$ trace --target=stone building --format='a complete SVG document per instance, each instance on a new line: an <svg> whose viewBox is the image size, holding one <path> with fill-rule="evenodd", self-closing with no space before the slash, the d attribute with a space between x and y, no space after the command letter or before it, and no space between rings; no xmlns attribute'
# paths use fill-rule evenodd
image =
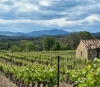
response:
<svg viewBox="0 0 100 87"><path fill-rule="evenodd" d="M93 60L95 58L100 58L100 40L98 39L94 39L96 40L81 40L79 45L78 46L76 50L76 58L90 59Z"/></svg>

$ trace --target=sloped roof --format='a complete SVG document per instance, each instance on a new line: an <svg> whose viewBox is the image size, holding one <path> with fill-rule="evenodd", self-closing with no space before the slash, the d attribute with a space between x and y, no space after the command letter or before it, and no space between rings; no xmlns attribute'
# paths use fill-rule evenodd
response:
<svg viewBox="0 0 100 87"><path fill-rule="evenodd" d="M96 40L81 40L87 49L96 49L100 48L100 40L98 39L94 39Z"/></svg>

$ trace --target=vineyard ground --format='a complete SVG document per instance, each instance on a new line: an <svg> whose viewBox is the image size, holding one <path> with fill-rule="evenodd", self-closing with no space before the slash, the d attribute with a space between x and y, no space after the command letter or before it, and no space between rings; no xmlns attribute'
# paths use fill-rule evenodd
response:
<svg viewBox="0 0 100 87"><path fill-rule="evenodd" d="M0 87L17 87L14 83L7 78L1 73L0 74ZM63 82L59 84L59 87L73 87L73 85L71 85L67 84ZM55 87L57 87L56 85ZM36 85L36 87L37 87L37 86ZM42 87L42 86L41 85L41 87Z"/></svg>
<svg viewBox="0 0 100 87"><path fill-rule="evenodd" d="M7 78L0 72L0 87L18 87L16 85Z"/></svg>
<svg viewBox="0 0 100 87"><path fill-rule="evenodd" d="M0 87L17 87L16 84L15 84L7 78L6 78L4 74L0 72ZM59 87L72 87L74 86L63 82L60 82ZM70 52L69 50L68 53L64 52L53 52L50 54L54 54L59 55L59 54L62 55L68 56L69 52ZM6 63L6 62L4 59L2 59L0 60L4 63ZM12 64L9 62L8 61L7 64ZM57 87L57 85L53 86L56 87ZM71 51L71 52L75 52L73 51ZM46 54L48 54L47 51ZM34 86L37 87L37 85ZM40 86L42 87L42 85ZM61 53L62 54L60 54L60 53Z"/></svg>

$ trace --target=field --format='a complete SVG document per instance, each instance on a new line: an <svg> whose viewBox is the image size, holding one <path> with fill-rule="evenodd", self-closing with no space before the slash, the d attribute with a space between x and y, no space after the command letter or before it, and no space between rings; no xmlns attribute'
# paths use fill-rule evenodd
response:
<svg viewBox="0 0 100 87"><path fill-rule="evenodd" d="M44 51L26 52L14 52L12 53L8 51L1 51L0 56L0 71L8 78L19 87L40 87L42 84L42 87L54 87L58 82L58 76L60 82L66 82L64 83L79 85L80 82L75 82L79 79L83 81L83 78L81 78L78 76L76 75L80 75L80 76L84 74L85 75L81 77L87 76L87 75L90 69L95 70L94 68L92 69L90 63L86 65L87 62L84 60L79 59L75 58L75 50L70 50L66 51ZM58 67L58 55L60 59L59 62L59 70ZM86 87L93 87L91 86L85 86ZM58 74L58 69L59 71L59 77ZM94 73L94 72L90 71L92 72L91 75ZM84 87L84 86L80 86L80 87ZM91 82L92 84L94 83L92 82ZM86 72L85 74L83 73ZM75 74L76 76L73 75ZM83 70L85 71L82 71ZM77 73L79 74L76 74Z"/></svg>

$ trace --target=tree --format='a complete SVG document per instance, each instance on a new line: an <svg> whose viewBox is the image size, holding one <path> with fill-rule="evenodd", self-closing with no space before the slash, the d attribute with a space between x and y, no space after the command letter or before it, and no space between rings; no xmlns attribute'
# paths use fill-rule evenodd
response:
<svg viewBox="0 0 100 87"><path fill-rule="evenodd" d="M28 41L26 40L21 40L20 43L20 48L23 50L25 50L26 44Z"/></svg>
<svg viewBox="0 0 100 87"><path fill-rule="evenodd" d="M71 46L70 47L70 49L76 49L77 45L78 45L80 40L79 39L77 32L73 32L69 34L71 35L68 36L68 40L67 45Z"/></svg>
<svg viewBox="0 0 100 87"><path fill-rule="evenodd" d="M38 51L42 51L42 46L40 45L35 45L35 50Z"/></svg>
<svg viewBox="0 0 100 87"><path fill-rule="evenodd" d="M8 50L9 49L11 45L7 42L8 43L4 43L3 48L4 46L4 49Z"/></svg>
<svg viewBox="0 0 100 87"><path fill-rule="evenodd" d="M44 50L51 50L52 47L55 42L54 38L51 36L47 36L45 37L44 37L42 42Z"/></svg>
<svg viewBox="0 0 100 87"><path fill-rule="evenodd" d="M18 47L16 45L12 45L10 49L12 51L10 52L14 52L17 51Z"/></svg>
<svg viewBox="0 0 100 87"><path fill-rule="evenodd" d="M72 48L71 49L71 44L67 43L66 42L65 48L66 46L66 50L71 50Z"/></svg>
<svg viewBox="0 0 100 87"><path fill-rule="evenodd" d="M91 35L91 33L86 31L82 31L78 33L76 32L72 32L69 34L70 35L63 38L61 38L60 42L62 46L62 48L63 50L68 49L72 50L71 49L73 50L74 49L78 48L77 47L77 46L79 43L81 39L95 39L95 37Z"/></svg>
<svg viewBox="0 0 100 87"><path fill-rule="evenodd" d="M80 39L94 39L94 38L91 34L91 33L86 31L82 31L78 33Z"/></svg>
<svg viewBox="0 0 100 87"><path fill-rule="evenodd" d="M33 51L35 47L33 43L28 41L25 46L25 50L28 51Z"/></svg>
<svg viewBox="0 0 100 87"><path fill-rule="evenodd" d="M55 42L53 45L53 46L52 50L57 51L57 50L61 50L61 46L59 42Z"/></svg>
<svg viewBox="0 0 100 87"><path fill-rule="evenodd" d="M0 42L0 51L3 47L3 44L4 43Z"/></svg>
<svg viewBox="0 0 100 87"><path fill-rule="evenodd" d="M23 50L24 51L31 51L35 50L35 47L33 43L29 41L25 40L21 40L20 42L20 46L21 50L20 48L19 51Z"/></svg>

